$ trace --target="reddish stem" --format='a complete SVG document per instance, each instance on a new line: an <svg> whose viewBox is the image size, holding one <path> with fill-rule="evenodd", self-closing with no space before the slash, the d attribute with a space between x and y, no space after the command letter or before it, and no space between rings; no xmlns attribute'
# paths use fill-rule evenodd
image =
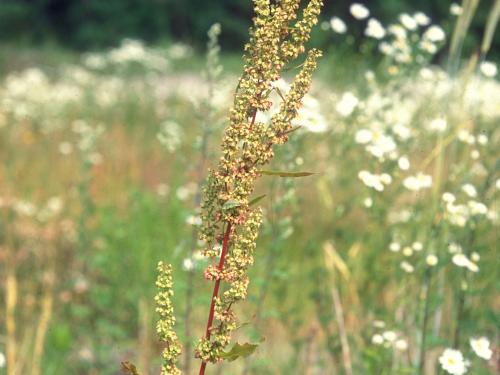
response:
<svg viewBox="0 0 500 375"><path fill-rule="evenodd" d="M215 283L211 304L210 311L208 319L206 332L205 336L208 340L211 335L211 327L213 322L215 303L216 298L217 298L221 280L222 279L218 278ZM231 228L231 223L228 223L224 236L222 249L219 264L218 266L219 272L222 272L224 266L225 258L229 248L229 243Z"/></svg>
<svg viewBox="0 0 500 375"><path fill-rule="evenodd" d="M251 122L249 128L250 131L252 131L254 123L255 123L257 113L257 109L255 109Z"/></svg>
<svg viewBox="0 0 500 375"><path fill-rule="evenodd" d="M211 330L213 322L214 316L216 299L219 291L221 279L217 277L214 287L210 309L207 324L205 336L206 339L209 340L211 335ZM231 231L231 223L228 223L224 236L222 249L219 263L218 268L219 272L222 272L224 266L225 258L227 254L229 247L229 243ZM204 360L201 365L199 374L202 375L205 373L206 363Z"/></svg>
<svg viewBox="0 0 500 375"><path fill-rule="evenodd" d="M218 296L220 285L221 280L222 279L218 278L215 283L212 298L206 329L205 338L207 340L209 340L211 336L211 330L214 318L215 306L216 299ZM231 234L232 226L230 222L228 222L223 239L222 249L218 269L220 274L223 270L224 266L225 258L229 249L229 243ZM199 375L204 375L207 364L207 361L202 361L199 372ZM257 110L255 108L249 128L251 131L256 120ZM227 185L226 188L227 191Z"/></svg>

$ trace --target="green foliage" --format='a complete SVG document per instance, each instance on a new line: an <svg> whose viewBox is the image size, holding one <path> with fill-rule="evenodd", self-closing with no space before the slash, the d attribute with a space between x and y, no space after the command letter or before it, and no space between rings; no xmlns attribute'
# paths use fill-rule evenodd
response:
<svg viewBox="0 0 500 375"><path fill-rule="evenodd" d="M254 351L258 348L259 344L255 344L245 343L243 344L235 343L231 349L221 354L221 358L222 358L231 362L237 360L238 358L242 358L250 356Z"/></svg>
<svg viewBox="0 0 500 375"><path fill-rule="evenodd" d="M98 48L117 44L124 38L142 39L151 42L167 40L181 40L196 44L200 49L205 45L206 31L214 22L221 22L224 31L221 38L224 49L239 51L245 41L252 13L250 2L229 0L216 1L190 0L98 0L76 1L36 0L30 1L2 0L0 4L0 38L4 40L18 41L37 44L55 41L63 45L81 49ZM387 22L403 11L424 11L436 22L449 21L449 2L422 1L417 4L408 0L377 0L367 3L375 17L383 22ZM469 52L483 37L483 27L489 14L492 1L483 1L479 7L477 16L473 22L472 29L467 38L465 47ZM350 20L348 9L352 1L343 0L326 3L323 19L328 21L333 15ZM315 30L313 38L316 44L323 47L330 44L321 32ZM499 36L494 37L493 51L498 50ZM358 33L362 34L362 29L358 28Z"/></svg>
<svg viewBox="0 0 500 375"><path fill-rule="evenodd" d="M314 175L316 173L310 172L287 172L283 171L265 170L261 170L258 172L264 175L274 176L285 177L305 177Z"/></svg>

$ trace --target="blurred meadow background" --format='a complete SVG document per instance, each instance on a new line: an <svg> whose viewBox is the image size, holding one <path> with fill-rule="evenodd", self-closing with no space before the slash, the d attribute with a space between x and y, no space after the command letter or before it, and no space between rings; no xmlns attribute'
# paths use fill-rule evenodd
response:
<svg viewBox="0 0 500 375"><path fill-rule="evenodd" d="M315 172L305 178L262 177L257 190L266 213L251 274L248 300L237 308L241 324L236 340L262 343L250 358L208 368L210 374L464 374L499 374L499 258L500 136L499 31L500 1L372 1L359 4L344 0L327 2L310 44L325 51L296 124L303 126L277 154L271 169ZM1 0L0 13L0 375L120 374L120 361L133 360L144 374L158 374L161 348L155 335L155 267L160 259L173 264L178 331L188 355L181 359L187 374L195 372L198 362L190 358L193 345L203 332L212 286L202 278L206 261L200 255L196 232L200 222L198 204L207 169L217 163L221 138L242 66L242 55L252 17L252 3L246 0L174 0L122 1ZM284 93L295 70L275 83ZM263 122L270 113L259 113Z"/></svg>

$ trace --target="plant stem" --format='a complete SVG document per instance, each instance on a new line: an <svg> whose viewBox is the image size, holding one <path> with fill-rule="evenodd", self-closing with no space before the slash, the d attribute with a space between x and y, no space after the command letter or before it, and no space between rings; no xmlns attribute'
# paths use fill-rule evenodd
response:
<svg viewBox="0 0 500 375"><path fill-rule="evenodd" d="M215 306L216 299L218 296L220 285L220 279L217 279L215 283L212 298L206 330L205 338L208 340L211 335L211 329L213 322ZM220 272L223 270L225 259L227 253L229 248L229 244L232 228L231 222L228 222L227 225L223 240L221 255L218 268ZM204 375L207 363L208 362L202 361L200 368L199 375ZM256 120L257 111L255 108L249 128L251 130ZM261 96L258 93L257 96ZM226 188L227 191L227 185Z"/></svg>
<svg viewBox="0 0 500 375"><path fill-rule="evenodd" d="M332 297L335 313L336 318L339 331L341 344L342 354L344 367L346 375L353 375L352 364L349 344L346 331L343 311L342 304L337 286L336 287L335 283L331 290Z"/></svg>
<svg viewBox="0 0 500 375"><path fill-rule="evenodd" d="M430 289L431 271L430 267L426 269L424 279L424 283L423 287L424 291L424 300L423 317L421 329L421 338L419 358L419 366L418 375L424 375L425 358L426 334L427 330L427 326L429 318L429 305Z"/></svg>
<svg viewBox="0 0 500 375"><path fill-rule="evenodd" d="M15 313L17 302L17 297L18 289L17 280L12 267L7 274L6 279L6 313L7 349L7 375L15 375L16 371L17 357L16 328Z"/></svg>
<svg viewBox="0 0 500 375"><path fill-rule="evenodd" d="M466 282L467 278L467 274L464 268L461 273L461 277L459 280L456 314L456 323L454 332L453 337L453 347L459 350L460 346L460 339L461 327L465 310L465 305L466 291L461 283ZM466 256L469 256L470 251L468 251Z"/></svg>
<svg viewBox="0 0 500 375"><path fill-rule="evenodd" d="M211 330L213 322L216 299L217 299L220 286L221 279L219 277L215 283L209 313L206 330L205 337L207 339L209 339L211 335ZM229 244L232 227L231 223L227 223L227 225L224 236L222 249L219 263L218 268L220 272L223 270L225 259L227 253L229 248ZM202 361L200 368L199 375L204 375L207 362Z"/></svg>

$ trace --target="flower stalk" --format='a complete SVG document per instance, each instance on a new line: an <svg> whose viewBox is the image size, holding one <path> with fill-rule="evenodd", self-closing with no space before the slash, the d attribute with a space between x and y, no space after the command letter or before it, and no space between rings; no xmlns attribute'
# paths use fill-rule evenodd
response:
<svg viewBox="0 0 500 375"><path fill-rule="evenodd" d="M172 301L173 293L172 268L170 264L166 264L159 262L157 267L158 275L156 285L158 289L158 293L155 297L156 307L156 311L160 318L157 323L156 329L159 338L165 345L162 355L163 361L161 375L180 375L181 371L177 368L176 363L178 358L181 353L181 346L178 338L174 330L176 321L174 314Z"/></svg>
<svg viewBox="0 0 500 375"><path fill-rule="evenodd" d="M226 129L222 144L222 155L217 168L210 171L203 197L201 239L206 243L205 256L212 258L219 257L218 265L212 264L205 270L205 278L215 282L204 337L199 341L195 355L202 360L199 373L203 375L208 362L215 363L224 359L225 349L236 326L236 319L232 310L233 304L246 298L248 282L247 270L253 263L253 254L262 216L261 209L250 207L250 197L253 192L256 179L261 175L258 167L268 163L274 155L272 146L286 143L290 132L294 129L291 122L297 115L302 99L310 87L312 75L321 52L313 49L309 52L287 95L283 99L279 112L272 117L269 124L257 120L259 112L267 112L273 103L268 98L273 89L272 83L278 79L285 65L296 58L302 53L312 27L316 22L322 4L320 0L311 0L304 10L302 19L290 27L290 23L295 19L301 1L285 0L273 5L267 0L254 0L256 14L250 40L246 47L244 72L239 82L230 116L230 123ZM221 295L220 290L222 280L228 287Z"/></svg>

